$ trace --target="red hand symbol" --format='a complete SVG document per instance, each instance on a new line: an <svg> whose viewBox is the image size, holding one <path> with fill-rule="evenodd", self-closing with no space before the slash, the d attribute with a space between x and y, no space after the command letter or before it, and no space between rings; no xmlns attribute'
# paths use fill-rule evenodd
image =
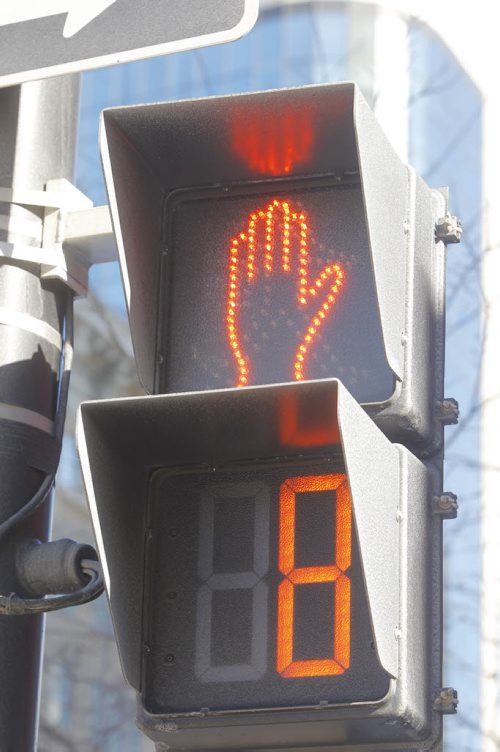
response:
<svg viewBox="0 0 500 752"><path fill-rule="evenodd" d="M313 282L309 282L309 249L307 220L304 212L295 210L287 200L274 199L264 208L251 213L246 230L232 238L229 251L229 266L226 315L226 324L229 343L236 364L238 376L236 386L241 387L251 384L252 367L249 357L244 351L239 326L239 315L242 283L245 279L252 285L260 274L259 264L263 265L263 272L267 276L274 274L296 275L296 305L304 309L315 299L317 304L294 354L292 378L298 381L305 379L305 367L314 341L319 331L331 313L345 279L345 272L340 264L334 263L324 267ZM280 243L280 267L275 263Z"/></svg>

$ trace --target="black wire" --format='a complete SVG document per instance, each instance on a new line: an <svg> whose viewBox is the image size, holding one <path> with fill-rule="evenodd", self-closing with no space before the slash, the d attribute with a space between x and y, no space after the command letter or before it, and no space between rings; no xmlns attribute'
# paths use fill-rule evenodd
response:
<svg viewBox="0 0 500 752"><path fill-rule="evenodd" d="M94 560L86 559L81 562L83 572L88 575L89 581L81 588L74 592L52 596L46 596L38 598L24 598L14 593L7 595L0 595L0 615L15 615L38 614L83 604L91 601L100 596L104 589L104 585L100 563ZM73 292L67 288L64 325L63 348L59 389L54 426L54 435L57 454L56 470L59 463L63 437L70 381L73 352L74 335ZM54 484L56 471L46 475L36 493L19 509L0 525L0 538L35 512L46 500Z"/></svg>
<svg viewBox="0 0 500 752"><path fill-rule="evenodd" d="M59 462L64 429L70 381L73 352L74 330L73 305L73 293L69 288L66 292L65 326L63 350L62 370L54 426L54 435L58 454L56 468ZM55 479L55 472L47 475L34 495L5 521L0 524L0 538L31 515L36 509L42 505L47 498L53 486Z"/></svg>
<svg viewBox="0 0 500 752"><path fill-rule="evenodd" d="M72 606L76 606L90 602L100 596L104 589L101 565L98 561L84 559L81 563L82 571L89 576L89 582L79 590L75 592L53 596L47 596L40 598L23 598L14 593L8 596L0 595L0 615L17 615L38 614L62 609Z"/></svg>

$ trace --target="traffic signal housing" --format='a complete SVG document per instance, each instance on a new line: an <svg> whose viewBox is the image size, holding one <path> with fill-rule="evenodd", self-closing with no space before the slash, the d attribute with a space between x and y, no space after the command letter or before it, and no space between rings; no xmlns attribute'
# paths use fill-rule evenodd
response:
<svg viewBox="0 0 500 752"><path fill-rule="evenodd" d="M107 110L103 115L101 134L102 157L119 251L139 376L148 393L170 393L338 377L392 440L402 442L420 454L434 454L443 439L437 406L442 399L444 324L444 243L436 238L436 222L447 213L445 194L428 188L412 169L400 162L355 84L338 84Z"/></svg>
<svg viewBox="0 0 500 752"><path fill-rule="evenodd" d="M153 740L172 749L207 750L439 750L443 712L453 712L456 698L441 686L442 626L442 471L444 328L444 218L448 217L446 192L430 189L394 152L357 88L351 83L108 110L102 115L101 148L139 375L149 397L82 404L78 430L79 451L125 677L139 694L139 723Z"/></svg>
<svg viewBox="0 0 500 752"><path fill-rule="evenodd" d="M83 403L79 423L79 448L124 674L140 695L139 723L151 738L177 750L303 748L377 749L426 748L440 736L440 717L433 709L433 700L440 687L440 624L441 519L432 514L432 498L438 491L435 474L401 445L391 444L337 380Z"/></svg>

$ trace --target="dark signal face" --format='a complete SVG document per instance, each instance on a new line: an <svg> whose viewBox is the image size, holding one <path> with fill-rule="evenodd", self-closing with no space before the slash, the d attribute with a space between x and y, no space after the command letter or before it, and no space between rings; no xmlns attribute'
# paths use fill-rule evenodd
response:
<svg viewBox="0 0 500 752"><path fill-rule="evenodd" d="M359 401L368 402L387 400L394 391L394 378L385 356L360 184L331 185L307 181L296 181L284 190L268 193L265 188L223 191L181 192L166 205L167 260L162 281L162 316L164 323L160 336L164 366L160 391L171 392L245 386L334 377L340 378Z"/></svg>
<svg viewBox="0 0 500 752"><path fill-rule="evenodd" d="M150 510L154 541L148 564L152 584L148 630L147 705L152 712L187 713L207 708L221 711L292 707L380 700L387 693L390 681L378 662L374 645L353 520L351 498L345 472L334 472L324 463L308 464L301 468L272 465L256 471L186 472L157 471L150 485Z"/></svg>

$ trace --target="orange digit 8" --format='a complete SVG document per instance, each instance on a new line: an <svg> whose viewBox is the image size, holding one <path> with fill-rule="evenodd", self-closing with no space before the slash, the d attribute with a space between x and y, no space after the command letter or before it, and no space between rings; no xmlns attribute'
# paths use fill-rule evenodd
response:
<svg viewBox="0 0 500 752"><path fill-rule="evenodd" d="M277 645L277 671L284 677L301 677L342 674L350 666L350 639L351 605L350 580L345 573L351 563L352 521L352 504L346 475L341 473L326 475L304 476L286 479L280 488L279 556L279 570L285 576L278 588ZM302 492L318 492L323 491L336 491L335 514L335 561L330 565L295 568L295 528L296 494ZM332 638L332 657L293 661L294 613L294 590L296 585L301 585L332 582L334 597L334 626Z"/></svg>

